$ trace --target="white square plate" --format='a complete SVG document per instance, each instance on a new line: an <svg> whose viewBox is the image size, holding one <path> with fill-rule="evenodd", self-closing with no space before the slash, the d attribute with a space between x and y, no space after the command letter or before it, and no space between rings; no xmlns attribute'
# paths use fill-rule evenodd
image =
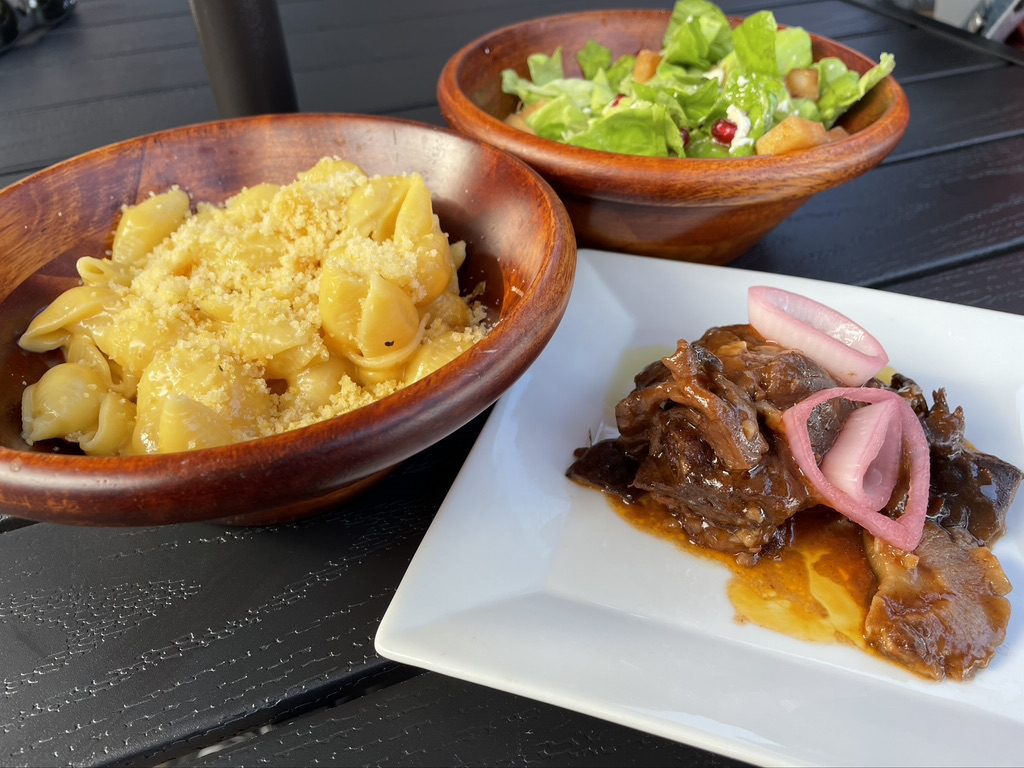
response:
<svg viewBox="0 0 1024 768"><path fill-rule="evenodd" d="M709 326L746 321L746 288L753 283L774 285L817 298L866 326L886 347L894 367L917 381L926 392L944 385L951 405L964 405L968 437L983 450L1024 467L1024 317L811 280L583 250L570 306L555 337L526 375L499 401L424 539L378 630L376 648L384 657L579 711L750 762L766 764L851 765L1019 765L1024 756L1024 640L1020 613L1024 586L1024 492L1010 511L1009 533L994 547L1012 583L1018 584L1007 640L990 666L969 683L930 683L849 647L806 643L737 621L726 594L727 570L634 529L616 514L601 493L577 485L564 477L575 448L615 433L613 404L630 390L632 376L646 362L674 349L677 338L697 339Z"/></svg>

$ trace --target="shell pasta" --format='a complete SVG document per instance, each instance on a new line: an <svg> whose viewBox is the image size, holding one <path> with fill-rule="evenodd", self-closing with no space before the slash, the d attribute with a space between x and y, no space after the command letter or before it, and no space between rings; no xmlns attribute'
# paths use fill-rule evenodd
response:
<svg viewBox="0 0 1024 768"><path fill-rule="evenodd" d="M243 190L220 207L200 202L193 213L189 196L177 187L123 210L108 258L85 256L76 263L83 284L61 294L35 317L18 342L28 352L62 351L64 359L23 391L23 438L29 443L55 438L77 443L87 455L115 455L185 451L272 435L320 421L373 402L431 373L480 340L488 332L483 307L462 297L457 274L465 255L464 243L450 243L433 211L430 192L421 176L369 177L353 163L326 157L287 185L261 184Z"/></svg>

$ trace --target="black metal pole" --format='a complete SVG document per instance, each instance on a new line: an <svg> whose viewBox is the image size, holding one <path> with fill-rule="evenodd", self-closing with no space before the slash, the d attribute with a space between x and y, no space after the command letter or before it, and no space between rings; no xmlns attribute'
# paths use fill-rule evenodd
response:
<svg viewBox="0 0 1024 768"><path fill-rule="evenodd" d="M296 112L298 107L276 0L190 0L205 64L219 111L224 118L271 113Z"/></svg>

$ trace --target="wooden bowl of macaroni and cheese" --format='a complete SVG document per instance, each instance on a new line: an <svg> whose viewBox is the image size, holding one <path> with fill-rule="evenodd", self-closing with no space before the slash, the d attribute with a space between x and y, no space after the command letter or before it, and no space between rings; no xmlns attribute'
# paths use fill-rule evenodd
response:
<svg viewBox="0 0 1024 768"><path fill-rule="evenodd" d="M401 461L453 432L490 406L529 366L552 336L568 303L577 250L568 214L550 187L524 163L494 148L441 129L405 121L351 115L306 114L249 118L184 127L105 147L61 163L0 191L0 400L0 512L38 521L91 525L151 525L203 520L265 525L305 516L356 494Z"/></svg>

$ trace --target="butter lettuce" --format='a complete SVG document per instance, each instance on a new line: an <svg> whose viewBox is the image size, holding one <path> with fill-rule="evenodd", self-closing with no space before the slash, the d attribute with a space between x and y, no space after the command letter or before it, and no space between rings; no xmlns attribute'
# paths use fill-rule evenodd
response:
<svg viewBox="0 0 1024 768"><path fill-rule="evenodd" d="M725 14L714 4L705 0L679 0L674 7L663 41L663 59L669 63L708 67L718 61L731 50L731 27Z"/></svg>
<svg viewBox="0 0 1024 768"><path fill-rule="evenodd" d="M813 64L811 38L807 31L799 27L790 27L780 30L772 12L762 11L747 18L732 34L737 59L743 71L783 77L793 69L809 67Z"/></svg>
<svg viewBox="0 0 1024 768"><path fill-rule="evenodd" d="M692 140L686 151L686 156L696 158L727 158L731 157L730 148L706 136Z"/></svg>
<svg viewBox="0 0 1024 768"><path fill-rule="evenodd" d="M812 43L809 33L801 27L787 27L776 32L775 39L775 49L778 74L783 77L794 69L804 69L813 66Z"/></svg>
<svg viewBox="0 0 1024 768"><path fill-rule="evenodd" d="M689 127L691 122L686 114L681 102L673 90L656 86L651 83L633 83L630 90L633 101L629 102L620 102L619 107L631 106L635 103L646 104L658 104L663 108L674 124L678 133L680 129Z"/></svg>
<svg viewBox="0 0 1024 768"><path fill-rule="evenodd" d="M667 157L671 154L678 156L683 152L683 142L678 130L662 105L640 102L635 102L629 106L609 112L594 121L583 131L572 137L567 143L576 146L623 154L656 157Z"/></svg>
<svg viewBox="0 0 1024 768"><path fill-rule="evenodd" d="M587 80L579 78L565 78L550 80L540 86L528 79L519 77L513 70L505 70L502 74L503 91L516 95L525 106L561 97L565 97L580 108L599 108L614 99L615 92L604 79Z"/></svg>
<svg viewBox="0 0 1024 768"><path fill-rule="evenodd" d="M535 85L542 86L556 80L564 79L564 70L561 46L549 57L542 53L535 53L528 56L527 61L530 78Z"/></svg>
<svg viewBox="0 0 1024 768"><path fill-rule="evenodd" d="M536 53L527 58L528 78L508 69L502 73L502 90L518 97L523 106L522 121L539 136L580 147L648 157L737 157L753 154L755 141L791 114L832 126L838 118L894 69L894 58L884 53L877 65L861 77L835 58L813 62L810 34L798 27L780 28L770 11L756 12L733 30L723 11L707 0L677 0L663 39L656 73L639 83L634 76L636 57L630 54L615 58L612 50L593 40L575 54L583 78L565 77L561 47L550 54ZM791 97L784 78L793 70L813 68L818 72L819 94L817 99ZM724 119L732 124L724 139L713 127Z"/></svg>
<svg viewBox="0 0 1024 768"><path fill-rule="evenodd" d="M591 39L584 48L580 50L576 57L581 69L584 78L589 80L594 78L600 70L608 70L612 65L613 58L611 50Z"/></svg>
<svg viewBox="0 0 1024 768"><path fill-rule="evenodd" d="M555 98L545 102L532 112L527 119L528 123L538 136L555 141L565 141L574 134L586 129L589 122L589 117L569 96L561 95Z"/></svg>
<svg viewBox="0 0 1024 768"><path fill-rule="evenodd" d="M758 72L734 72L729 77L723 89L719 105L725 105L720 119L729 117L724 112L730 105L742 111L751 123L745 137L755 141L775 124L775 116L781 103L789 101L789 97L781 80Z"/></svg>
<svg viewBox="0 0 1024 768"><path fill-rule="evenodd" d="M835 58L827 57L814 64L819 73L819 84L820 94L818 103L821 119L826 127L831 127L840 116L894 69L895 64L894 57L888 53L882 53L878 64L860 76L849 70L843 62Z"/></svg>
<svg viewBox="0 0 1024 768"><path fill-rule="evenodd" d="M636 57L630 54L622 55L607 71L606 75L608 83L613 89L620 89L624 81L632 75L636 62Z"/></svg>
<svg viewBox="0 0 1024 768"><path fill-rule="evenodd" d="M733 33L732 38L737 59L743 72L777 76L779 72L776 56L776 41L777 25L773 14L768 11L762 11L747 18Z"/></svg>
<svg viewBox="0 0 1024 768"><path fill-rule="evenodd" d="M624 89L625 93L649 102L663 104L680 129L689 129L699 125L705 121L718 104L721 96L721 90L716 80L690 73L682 67L662 64L654 78L646 83L628 82Z"/></svg>

